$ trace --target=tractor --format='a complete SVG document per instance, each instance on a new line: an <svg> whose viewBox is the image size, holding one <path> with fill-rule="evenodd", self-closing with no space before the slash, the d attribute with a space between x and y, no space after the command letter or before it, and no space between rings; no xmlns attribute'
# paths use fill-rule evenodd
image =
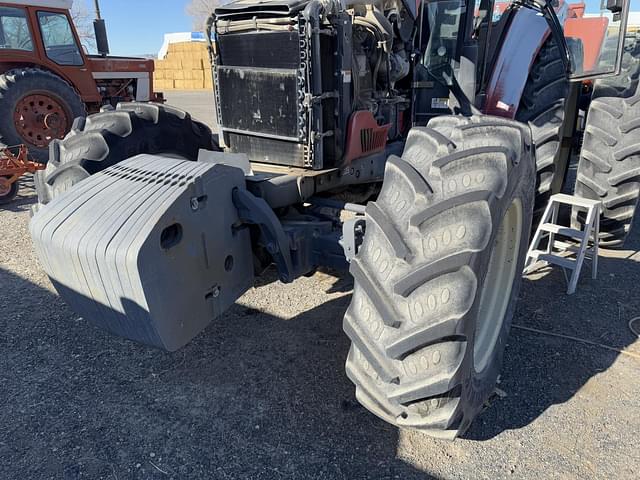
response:
<svg viewBox="0 0 640 480"><path fill-rule="evenodd" d="M281 282L291 282L322 267L349 268L355 288L342 325L352 344L345 366L361 405L393 425L452 440L465 432L495 388L516 303L531 227L552 194L562 189L585 88L621 75L625 62L629 0L608 0L594 20L573 15L563 1L521 0L510 2L446 0L240 0L217 8L206 23L220 132L217 136L185 112L163 105L125 103L76 121L68 137L51 142L48 167L37 174L39 203L29 227L37 254L58 292L80 316L115 334L174 352L217 319L273 265ZM638 198L640 106L635 73L623 90L613 86L590 102L577 189L602 199L612 218L607 234L622 241Z"/></svg>
<svg viewBox="0 0 640 480"><path fill-rule="evenodd" d="M27 146L31 157L42 164L47 162L50 142L55 139L63 139L69 132L75 118L98 112L105 103L115 105L122 101L162 101L162 96L153 92L153 61L139 58L108 57L109 49L104 20L100 18L98 1L96 1L95 37L98 55L86 55L70 14L73 0L0 0L0 144L11 146L23 144Z"/></svg>

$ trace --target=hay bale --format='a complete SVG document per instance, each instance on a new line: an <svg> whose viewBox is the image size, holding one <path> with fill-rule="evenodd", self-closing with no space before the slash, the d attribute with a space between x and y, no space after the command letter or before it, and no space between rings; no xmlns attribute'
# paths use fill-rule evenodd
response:
<svg viewBox="0 0 640 480"><path fill-rule="evenodd" d="M201 58L192 58L186 57L182 59L182 67L186 70L203 70L203 63Z"/></svg>
<svg viewBox="0 0 640 480"><path fill-rule="evenodd" d="M154 81L154 89L159 91L163 91L170 90L174 89L174 81L169 79L159 79L161 80Z"/></svg>
<svg viewBox="0 0 640 480"><path fill-rule="evenodd" d="M200 90L204 88L204 84L202 80L175 80L174 84L176 89L183 90Z"/></svg>

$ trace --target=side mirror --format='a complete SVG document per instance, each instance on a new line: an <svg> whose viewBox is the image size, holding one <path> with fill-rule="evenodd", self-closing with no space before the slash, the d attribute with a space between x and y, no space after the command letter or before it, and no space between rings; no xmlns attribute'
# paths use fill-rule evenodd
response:
<svg viewBox="0 0 640 480"><path fill-rule="evenodd" d="M564 20L564 32L569 53L571 68L571 81L589 80L618 75L621 70L625 43L628 35L627 26L631 1L636 2L640 0L601 0L600 11L585 14L584 9L573 9L570 16Z"/></svg>
<svg viewBox="0 0 640 480"><path fill-rule="evenodd" d="M615 14L620 13L623 9L623 4L624 4L623 0L606 0L606 9Z"/></svg>

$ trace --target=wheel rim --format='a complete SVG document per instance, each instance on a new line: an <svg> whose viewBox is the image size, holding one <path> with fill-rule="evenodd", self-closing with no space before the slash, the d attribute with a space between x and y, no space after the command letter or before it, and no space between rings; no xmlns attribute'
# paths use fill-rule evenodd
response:
<svg viewBox="0 0 640 480"><path fill-rule="evenodd" d="M0 177L0 197L4 197L10 194L12 185L8 180L8 178L2 177Z"/></svg>
<svg viewBox="0 0 640 480"><path fill-rule="evenodd" d="M474 343L474 364L476 372L481 372L487 367L502 327L510 300L518 262L518 258L522 236L523 212L521 200L515 198L503 218L496 235L482 292L480 298L480 305L477 319Z"/></svg>
<svg viewBox="0 0 640 480"><path fill-rule="evenodd" d="M27 144L40 148L46 148L53 139L62 139L71 128L70 117L62 101L47 94L41 93L26 95L17 102L14 114L14 123L18 133Z"/></svg>

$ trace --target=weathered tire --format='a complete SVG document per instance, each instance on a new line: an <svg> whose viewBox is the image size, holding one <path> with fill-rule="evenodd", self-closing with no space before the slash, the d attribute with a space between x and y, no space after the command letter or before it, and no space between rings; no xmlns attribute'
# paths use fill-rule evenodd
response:
<svg viewBox="0 0 640 480"><path fill-rule="evenodd" d="M18 193L19 189L19 183L14 181L9 187L5 189L1 183L0 186L0 205L8 204L15 199Z"/></svg>
<svg viewBox="0 0 640 480"><path fill-rule="evenodd" d="M213 138L211 131L207 126L192 119L189 114L173 107L142 103L120 103L115 110L109 109L85 118L77 119L66 139L53 141L50 146L50 160L45 171L37 172L35 180L39 201L43 205L60 193L67 190L80 181L115 164L139 154L169 154L196 161L200 149L215 150L219 149Z"/></svg>
<svg viewBox="0 0 640 480"><path fill-rule="evenodd" d="M620 75L612 77L607 77L596 81L593 89L592 98L611 97L629 97L634 95L637 89L640 73L640 38L635 34L626 36L625 42ZM604 48L605 52L610 50L614 58L617 47L617 36L605 42Z"/></svg>
<svg viewBox="0 0 640 480"><path fill-rule="evenodd" d="M603 210L600 223L600 245L606 247L621 247L630 231L640 195L640 91L630 98L602 97L593 100L588 113L580 159L578 166L575 193L582 197L603 200ZM580 212L573 212L573 226L578 226L584 215Z"/></svg>
<svg viewBox="0 0 640 480"><path fill-rule="evenodd" d="M11 146L22 144L28 145L30 157L39 162L46 163L49 153L48 146L37 146L36 143L49 142L55 138L61 138L68 133L75 118L86 115L85 105L72 86L63 79L52 73L39 69L29 68L20 70L12 70L0 75L0 143ZM33 95L44 96L54 100L64 113L64 125L60 125L60 135L55 134L53 130L46 130L54 137L37 139L21 134L14 118L14 114L20 102L27 97ZM41 114L41 124L33 125L35 129L44 128L45 123L43 114Z"/></svg>
<svg viewBox="0 0 640 480"><path fill-rule="evenodd" d="M560 50L551 36L542 47L532 67L515 119L530 125L536 150L536 198L533 218L540 219L551 195L560 192L568 161L561 156L561 146L563 127L565 116L565 102L569 89L569 81L564 68Z"/></svg>
<svg viewBox="0 0 640 480"><path fill-rule="evenodd" d="M344 319L344 330L353 342L346 363L347 376L356 384L356 398L369 410L391 424L421 430L435 436L452 439L464 432L494 389L501 366L503 352L517 297L531 223L535 186L530 130L527 126L514 121L484 116L467 118L450 116L433 119L426 128L415 128L410 132L402 158L393 156L387 162L382 190L376 201L368 204L366 210L367 228L363 244L351 267L355 282L353 297ZM513 257L508 265L490 264L496 245L507 246ZM505 299L504 312L493 316L486 315L487 299L494 299L493 294ZM496 339L487 344L485 362L474 361L476 339ZM498 282L504 289L490 283L498 272L509 273L507 280ZM505 224L502 219L515 214L520 211L520 222ZM497 318L501 325L492 325L480 319Z"/></svg>

